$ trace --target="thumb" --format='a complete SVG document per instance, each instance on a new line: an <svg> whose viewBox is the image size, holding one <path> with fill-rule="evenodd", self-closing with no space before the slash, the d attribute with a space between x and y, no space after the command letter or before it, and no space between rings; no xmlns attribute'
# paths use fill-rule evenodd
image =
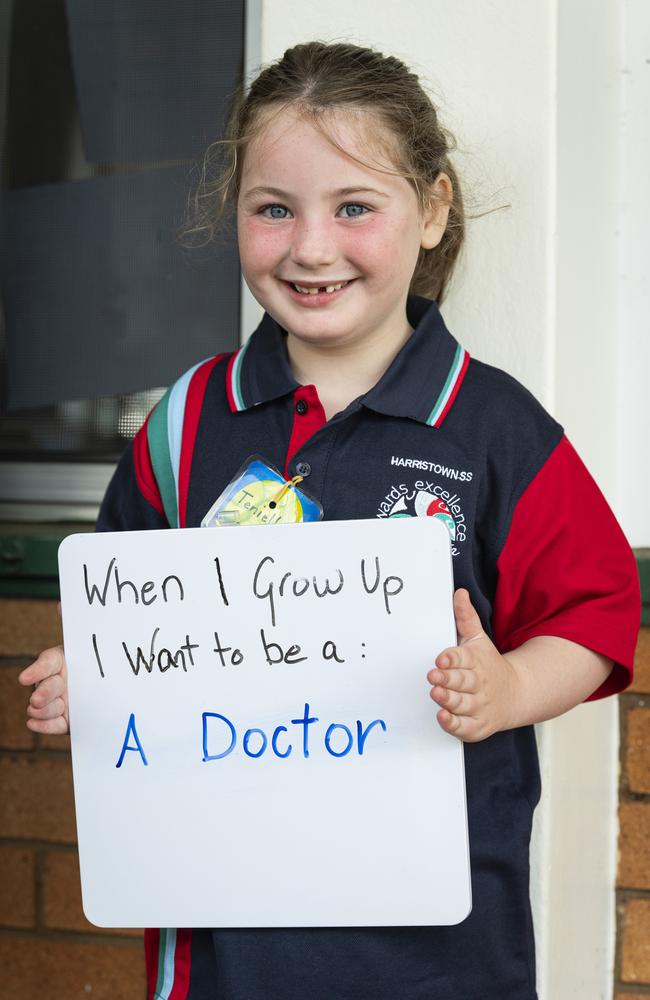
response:
<svg viewBox="0 0 650 1000"><path fill-rule="evenodd" d="M471 602L469 592L463 588L455 591L453 602L459 645L485 636L479 616Z"/></svg>

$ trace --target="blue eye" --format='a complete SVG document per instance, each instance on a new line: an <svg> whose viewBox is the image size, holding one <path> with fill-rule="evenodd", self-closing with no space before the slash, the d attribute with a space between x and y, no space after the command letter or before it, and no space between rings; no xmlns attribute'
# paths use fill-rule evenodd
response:
<svg viewBox="0 0 650 1000"><path fill-rule="evenodd" d="M260 212L268 218L279 220L284 219L288 217L288 209L281 205L277 204L273 204L264 207Z"/></svg>
<svg viewBox="0 0 650 1000"><path fill-rule="evenodd" d="M347 213L342 217L350 219L358 218L367 213L369 209L365 206L357 203L349 203L342 206L340 211Z"/></svg>

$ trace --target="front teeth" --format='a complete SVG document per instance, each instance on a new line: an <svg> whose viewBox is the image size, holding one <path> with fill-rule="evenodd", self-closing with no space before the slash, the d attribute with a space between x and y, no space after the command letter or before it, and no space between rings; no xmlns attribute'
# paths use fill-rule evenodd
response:
<svg viewBox="0 0 650 1000"><path fill-rule="evenodd" d="M320 288L314 287L307 288L294 283L293 287L299 292L305 294L315 295L319 293ZM341 288L349 282L344 282L334 285L324 286L327 293L331 293Z"/></svg>

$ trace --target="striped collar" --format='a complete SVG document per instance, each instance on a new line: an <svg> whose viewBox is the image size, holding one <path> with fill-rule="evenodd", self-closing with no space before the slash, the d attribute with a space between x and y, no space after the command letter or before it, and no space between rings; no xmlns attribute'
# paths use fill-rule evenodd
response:
<svg viewBox="0 0 650 1000"><path fill-rule="evenodd" d="M416 296L410 296L407 303L407 316L415 331L377 384L359 400L365 407L387 415L406 417L439 428L452 406L469 363L469 354L447 330L435 302ZM284 330L266 313L259 326L248 341L234 354L229 363L227 377L227 390L231 410L235 413L294 392L299 387L288 364Z"/></svg>

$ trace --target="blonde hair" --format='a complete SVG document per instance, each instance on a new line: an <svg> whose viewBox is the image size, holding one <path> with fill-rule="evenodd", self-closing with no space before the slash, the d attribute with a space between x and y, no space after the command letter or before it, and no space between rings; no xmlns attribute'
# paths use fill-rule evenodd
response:
<svg viewBox="0 0 650 1000"><path fill-rule="evenodd" d="M247 94L237 93L224 139L212 145L207 152L184 235L192 243L205 244L213 238L229 208L237 203L245 150L264 125L264 111L296 105L340 148L326 130L327 113L348 110L370 111L395 142L397 153L396 173L406 178L415 190L422 211L431 204L433 184L441 172L449 175L454 193L449 204L449 219L440 244L429 250L421 249L409 290L441 302L464 240L465 218L459 180L448 155L455 145L450 133L440 125L436 109L414 73L395 57L352 44L311 42L290 47L281 58L263 70L252 83ZM216 176L211 178L215 155L220 163Z"/></svg>

